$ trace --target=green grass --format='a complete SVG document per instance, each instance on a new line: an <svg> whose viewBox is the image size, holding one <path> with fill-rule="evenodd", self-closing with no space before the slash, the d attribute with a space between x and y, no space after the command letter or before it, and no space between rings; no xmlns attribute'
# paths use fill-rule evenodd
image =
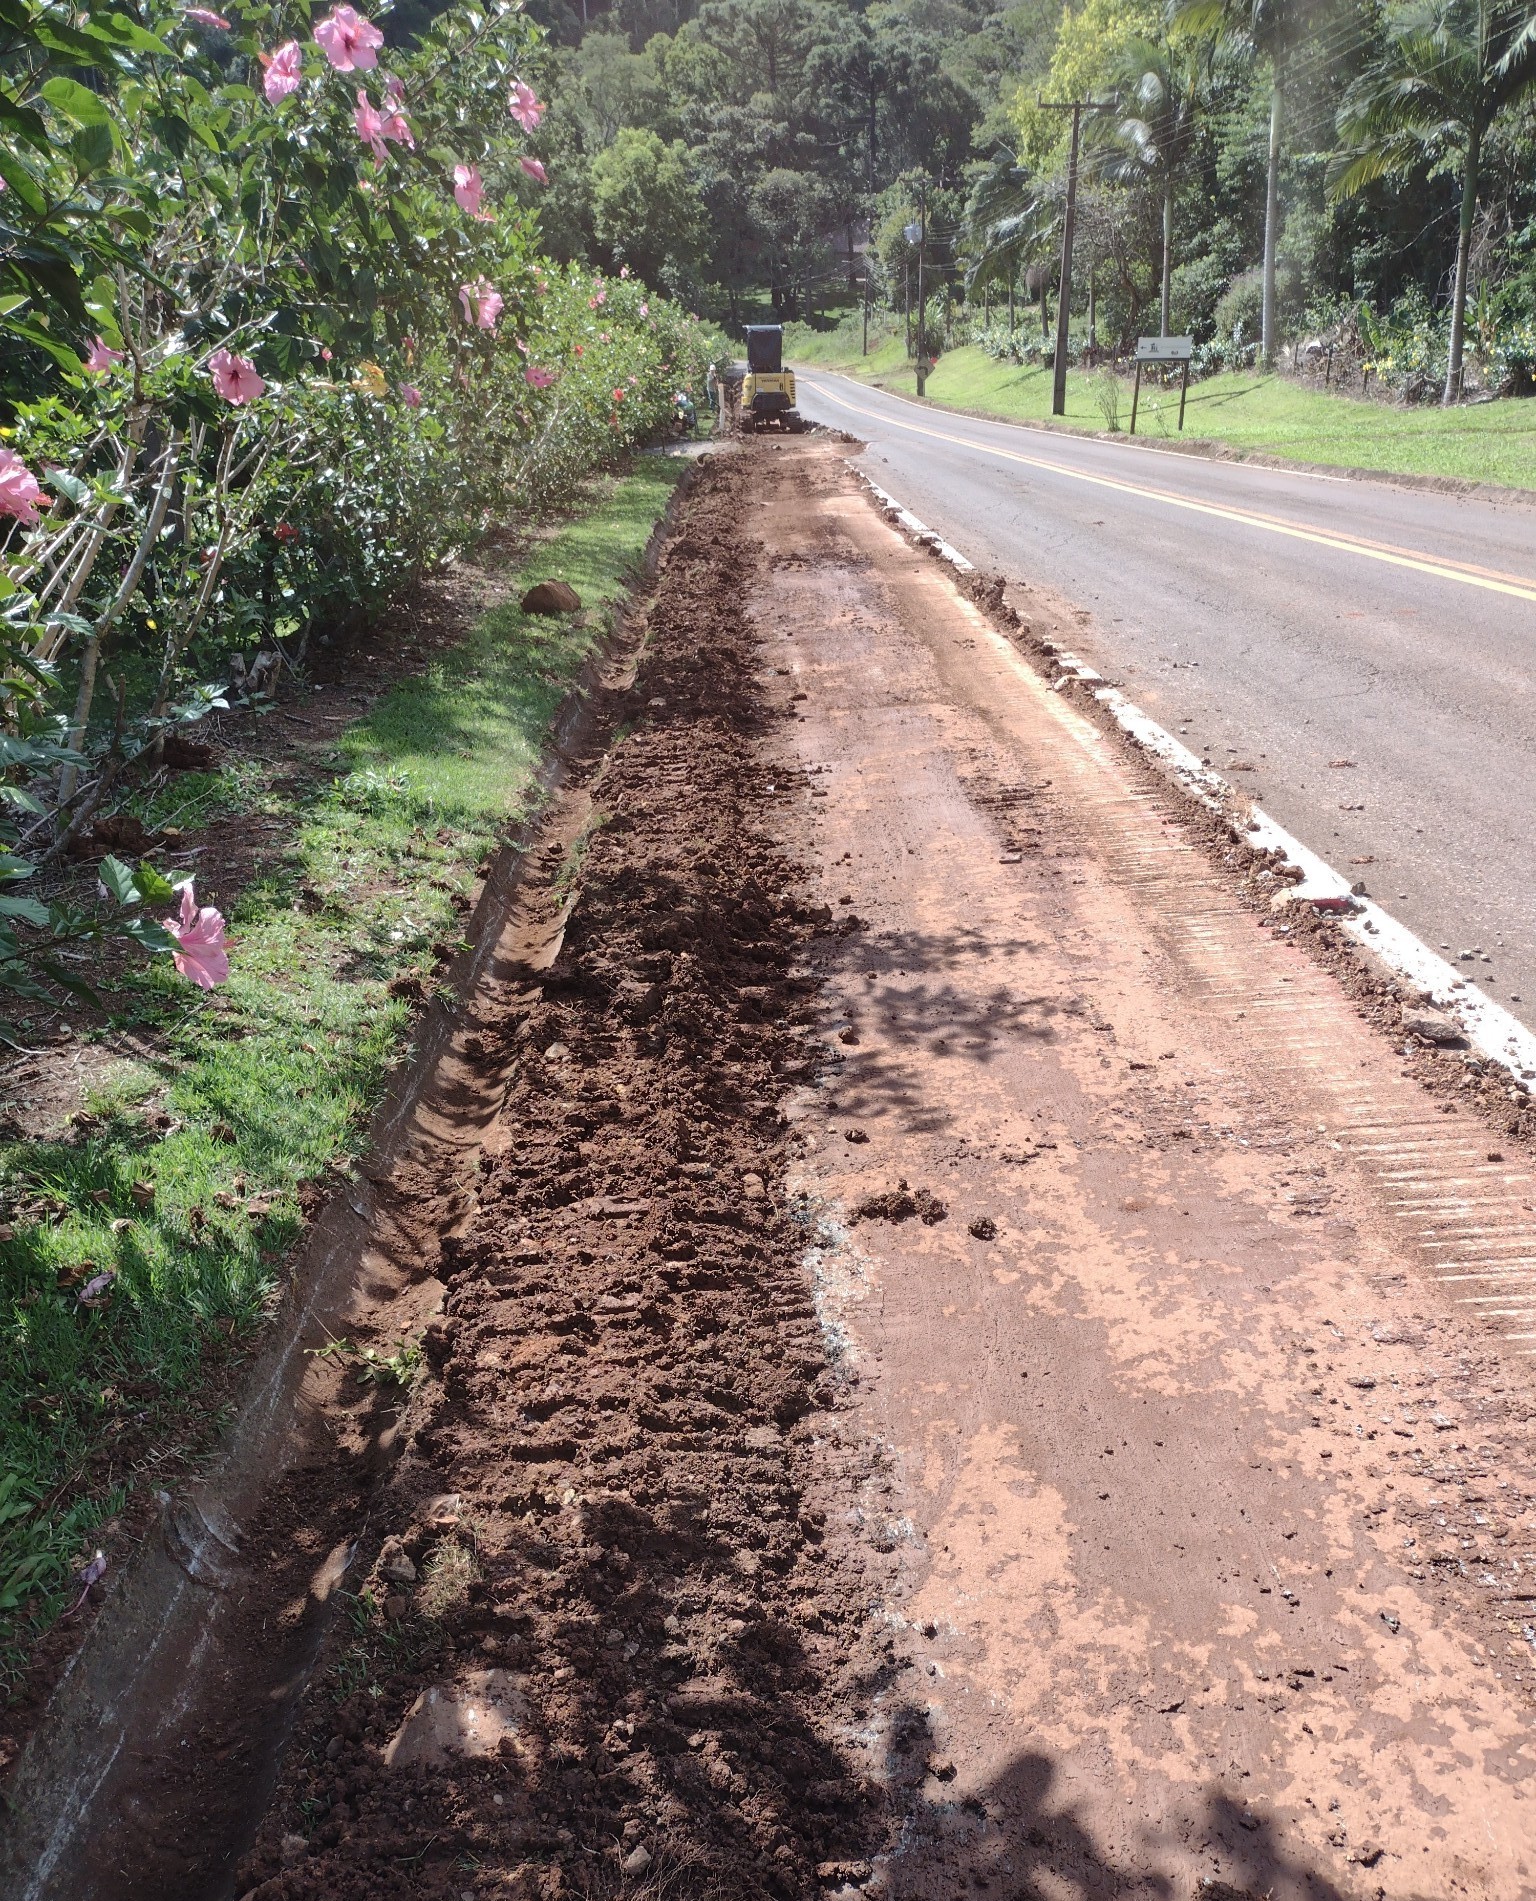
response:
<svg viewBox="0 0 1536 1901"><path fill-rule="evenodd" d="M1452 409L1401 407L1319 392L1279 375L1225 374L1191 384L1183 440L1220 442L1242 453L1262 453L1333 467L1446 477L1536 489L1536 401L1510 400ZM1051 425L1052 372L1044 367L997 362L977 346L963 346L943 355L927 380L927 397L935 403L1016 421ZM884 338L863 358L858 327L845 323L836 330L814 334L797 325L785 341L793 361L808 366L840 369L894 391L915 394L915 379L900 332ZM1104 372L1068 372L1065 424L1072 429L1104 431ZM1150 388L1144 383L1137 433L1177 439L1178 387ZM1129 429L1131 380L1121 377L1116 394L1120 431Z"/></svg>
<svg viewBox="0 0 1536 1901"><path fill-rule="evenodd" d="M220 1367L248 1354L280 1289L286 1260L304 1230L298 1191L305 1182L340 1179L354 1165L389 1074L410 1048L410 1007L389 986L413 977L428 991L461 939L464 910L485 856L529 807L551 715L631 584L646 540L686 464L646 457L633 473L597 486L585 511L537 549L508 604L495 609L433 671L391 689L308 777L247 763L216 774L180 775L149 817L190 827L233 812L276 818L290 843L242 892L231 915L231 981L206 997L159 963L137 967L112 991L112 1030L131 1032L146 1054L109 1067L88 1104L87 1121L52 1140L0 1145L0 1474L15 1475L0 1499L0 1689L15 1676L128 1490L209 1443ZM514 598L531 580L557 574L574 584L590 612L567 622L523 617ZM86 1276L115 1272L106 1306L85 1307L75 1291Z"/></svg>

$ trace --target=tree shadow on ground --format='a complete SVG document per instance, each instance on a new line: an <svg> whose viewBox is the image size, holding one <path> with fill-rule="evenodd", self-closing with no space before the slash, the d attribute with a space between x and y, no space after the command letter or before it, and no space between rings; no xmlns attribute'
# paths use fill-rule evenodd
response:
<svg viewBox="0 0 1536 1901"><path fill-rule="evenodd" d="M898 1820L897 1846L886 1869L885 1895L892 1901L1127 1901L1344 1901L1359 1891L1338 1883L1283 1826L1213 1783L1185 1810L1169 1810L1153 1841L1143 1826L1120 1845L1105 1841L1084 1818L1057 1757L1041 1749L1023 1751L982 1789L959 1795L931 1772L926 1715L910 1707L893 1722L887 1768Z"/></svg>

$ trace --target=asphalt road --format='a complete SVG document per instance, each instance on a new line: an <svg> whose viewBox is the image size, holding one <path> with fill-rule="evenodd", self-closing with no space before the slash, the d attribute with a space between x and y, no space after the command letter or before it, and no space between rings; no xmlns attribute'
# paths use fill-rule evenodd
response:
<svg viewBox="0 0 1536 1901"><path fill-rule="evenodd" d="M1446 496L1346 478L1218 462L955 415L820 372L799 377L802 412L864 439L869 474L979 566L1055 592L1089 614L1074 647L1323 857L1367 883L1371 895L1530 1026L1536 1027L1536 512L1522 503Z"/></svg>

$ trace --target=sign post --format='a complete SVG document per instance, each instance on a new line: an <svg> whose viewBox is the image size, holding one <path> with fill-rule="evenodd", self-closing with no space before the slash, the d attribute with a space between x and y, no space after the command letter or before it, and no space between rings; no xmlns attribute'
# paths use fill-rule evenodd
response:
<svg viewBox="0 0 1536 1901"><path fill-rule="evenodd" d="M1139 337L1135 352L1135 375L1130 430L1131 435L1135 434L1142 369L1144 364L1182 363L1182 372L1178 429L1183 430L1193 344L1191 337Z"/></svg>

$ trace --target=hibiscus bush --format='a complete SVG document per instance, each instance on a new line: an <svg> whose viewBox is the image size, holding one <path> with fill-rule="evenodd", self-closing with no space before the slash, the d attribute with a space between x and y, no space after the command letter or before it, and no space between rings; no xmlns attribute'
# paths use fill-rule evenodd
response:
<svg viewBox="0 0 1536 1901"><path fill-rule="evenodd" d="M297 665L316 631L368 617L413 574L515 512L561 499L586 472L660 430L676 387L698 387L708 351L692 320L636 283L554 268L538 252L538 32L514 4L463 5L441 16L415 47L387 50L377 24L342 4L316 23L290 6L173 7L160 0L114 12L33 0L0 0L0 849L0 986L32 988L58 939L128 926L146 949L175 954L180 926L147 921L152 872L107 891L123 908L80 919L12 892L43 864L67 854L134 774L159 761L169 730L220 703L232 654L263 650Z"/></svg>

